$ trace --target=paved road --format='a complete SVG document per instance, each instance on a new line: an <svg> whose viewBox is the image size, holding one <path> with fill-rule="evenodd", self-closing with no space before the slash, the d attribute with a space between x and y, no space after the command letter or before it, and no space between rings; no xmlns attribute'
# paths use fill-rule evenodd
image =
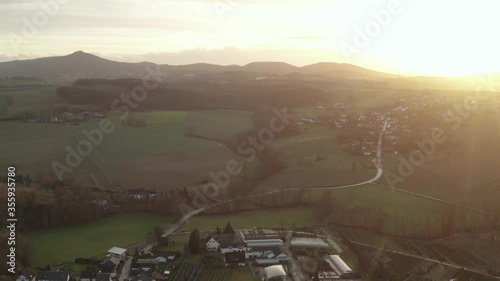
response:
<svg viewBox="0 0 500 281"><path fill-rule="evenodd" d="M341 189L365 185L368 184L374 184L390 188L392 187L374 183L383 176L382 157L382 142L383 136L386 130L389 119L387 119L384 123L383 127L380 133L377 148L376 158L374 159L374 163L377 169L377 174L371 179L360 183L338 186L333 186L311 187L306 189L321 190L326 190ZM222 205L232 203L234 200L228 200L222 201L218 201L187 213L163 233L162 237L166 237L178 231L190 218L199 214L209 209ZM464 268L459 266L419 256L415 256L407 253L393 251L385 249L379 249L384 250L433 262L456 268ZM289 189L283 189L260 194L252 195L246 198L252 198L271 195L278 192L283 192L300 190L300 188L291 188ZM395 190L436 201L444 203L451 203L438 198L415 193L395 188ZM307 278L301 270L294 270L295 272L294 277L293 275L294 280L299 281L307 280ZM286 252L291 258L291 262L294 268L300 269L300 266L295 259L292 259L291 253ZM464 267L465 270L484 275L486 273ZM143 251L146 253L150 251L152 247L152 244L145 246ZM368 247L377 248L373 246L355 242L354 243ZM481 212L485 211L464 206L466 208ZM500 278L495 277L495 278L500 280ZM122 281L121 276L120 279Z"/></svg>
<svg viewBox="0 0 500 281"><path fill-rule="evenodd" d="M373 183L382 177L383 173L382 160L382 139L385 132L386 131L388 122L391 119L387 119L384 123L382 130L379 136L379 141L378 139L376 158L374 159L374 163L377 169L377 173L374 178L371 179L363 182L354 184L338 186L315 187L309 188L312 189L327 189L325 190L332 189L340 189L353 187L360 186Z"/></svg>
<svg viewBox="0 0 500 281"><path fill-rule="evenodd" d="M284 250L287 255L288 255L290 264L291 264L291 276L294 281L304 281L309 280L307 275L303 272L302 268L298 261L294 258L292 253L290 250L290 246L292 238L292 232L288 231L286 239L286 243L284 246Z"/></svg>
<svg viewBox="0 0 500 281"><path fill-rule="evenodd" d="M387 119L384 123L383 127L380 133L377 148L377 155L375 159L374 158L374 163L378 171L374 178L360 183L338 186L317 187L307 188L310 189L319 189L323 190L332 189L339 189L352 187L359 186L375 182L381 177L383 173L382 164L382 142L383 136L386 130L389 119ZM215 202L189 212L183 215L183 217L176 222L168 229L164 231L162 237L166 237L176 232L192 217L207 210L221 205L228 204L233 202L232 198L231 200L219 201ZM249 196L246 198L253 198L271 195L275 193L300 190L300 188L292 188L286 189L278 190ZM147 254L152 248L152 244L149 244L142 250Z"/></svg>
<svg viewBox="0 0 500 281"><path fill-rule="evenodd" d="M485 276L487 276L495 279L500 280L500 277L493 276L483 271L480 271L475 269L457 265L429 258L411 254L403 252L391 250L362 243L353 241L351 241L351 243L371 248L384 251L386 252L395 253L402 255L411 257L443 265L455 268L460 269Z"/></svg>
<svg viewBox="0 0 500 281"><path fill-rule="evenodd" d="M119 281L124 281L128 280L129 276L130 266L131 268L131 263L133 258L131 257L125 261L125 262L122 268L121 273L119 277Z"/></svg>

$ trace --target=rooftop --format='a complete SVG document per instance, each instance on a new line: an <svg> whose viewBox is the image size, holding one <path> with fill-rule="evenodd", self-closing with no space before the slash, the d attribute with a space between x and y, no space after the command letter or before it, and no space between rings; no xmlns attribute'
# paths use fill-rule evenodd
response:
<svg viewBox="0 0 500 281"><path fill-rule="evenodd" d="M112 247L112 248L108 250L108 253L119 255L120 255L124 254L127 250L123 248L117 247Z"/></svg>
<svg viewBox="0 0 500 281"><path fill-rule="evenodd" d="M291 246L308 247L317 247L326 248L330 246L320 238L302 238L296 237L298 238L293 238L291 242Z"/></svg>
<svg viewBox="0 0 500 281"><path fill-rule="evenodd" d="M274 278L277 277L286 276L286 273L283 266L281 265L274 265L265 268L265 272L268 279Z"/></svg>

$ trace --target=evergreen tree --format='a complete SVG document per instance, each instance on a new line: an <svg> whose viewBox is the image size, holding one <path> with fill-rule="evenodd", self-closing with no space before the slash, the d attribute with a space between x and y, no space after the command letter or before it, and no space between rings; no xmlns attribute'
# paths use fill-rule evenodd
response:
<svg viewBox="0 0 500 281"><path fill-rule="evenodd" d="M200 235L198 229L194 229L191 233L189 239L188 245L189 253L192 254L197 254L200 250Z"/></svg>
<svg viewBox="0 0 500 281"><path fill-rule="evenodd" d="M319 281L319 278L318 271L316 271L314 276L313 281Z"/></svg>
<svg viewBox="0 0 500 281"><path fill-rule="evenodd" d="M223 233L226 234L235 234L235 232L230 223L228 222L225 228Z"/></svg>
<svg viewBox="0 0 500 281"><path fill-rule="evenodd" d="M133 256L134 260L137 260L139 257L139 253L137 247L135 247L134 258Z"/></svg>

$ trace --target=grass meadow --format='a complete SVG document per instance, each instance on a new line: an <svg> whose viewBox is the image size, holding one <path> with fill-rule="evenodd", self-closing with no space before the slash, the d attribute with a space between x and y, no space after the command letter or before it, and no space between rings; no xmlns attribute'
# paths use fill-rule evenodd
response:
<svg viewBox="0 0 500 281"><path fill-rule="evenodd" d="M102 257L106 254L107 250L114 246L125 247L145 241L147 238L147 233L153 230L156 226L163 227L167 227L169 223L169 218L145 214L128 214L118 215L99 220L95 222L79 226L56 228L33 232L26 235L28 241L34 252L35 264L40 266L44 266L49 263L73 262L75 258L84 257L82 258Z"/></svg>
<svg viewBox="0 0 500 281"><path fill-rule="evenodd" d="M264 227L266 228L299 226L313 226L318 224L312 209L301 207L296 208L271 209L263 210L249 211L231 214L220 215L200 216L193 217L183 228L183 230L192 230L196 228L200 230L215 230L217 226L224 228L229 221L233 228L243 228Z"/></svg>
<svg viewBox="0 0 500 281"><path fill-rule="evenodd" d="M131 112L131 117L145 120L148 125L144 128L130 127L122 124L118 113L108 113L115 126L113 133L104 135L102 143L94 147L91 155L84 157L82 163L64 175L65 179L86 176L91 176L101 188L132 188L143 185L162 190L167 190L195 184L207 179L210 172L223 169L228 161L235 158L217 139L224 140L232 138L236 134L252 129L251 113L237 110L204 110L202 111L171 111ZM77 125L66 124L28 123L17 121L0 122L0 168L15 164L22 173L28 173L35 178L55 175L52 165L55 161L66 165L67 148L76 149L78 142L89 139L83 134L99 127L99 119L92 119ZM35 111L58 105L69 105L55 95L56 87L43 85L23 88L0 88L0 100L9 94L13 99L13 104L4 116L13 116L28 110ZM94 109L91 105L81 109Z"/></svg>

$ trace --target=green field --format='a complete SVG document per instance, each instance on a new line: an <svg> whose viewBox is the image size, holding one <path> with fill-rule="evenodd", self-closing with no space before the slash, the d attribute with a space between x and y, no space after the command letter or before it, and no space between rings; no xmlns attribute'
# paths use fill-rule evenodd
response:
<svg viewBox="0 0 500 281"><path fill-rule="evenodd" d="M445 208L444 204L426 199L395 191L382 187L370 184L362 186L331 191L332 198L344 200L353 206L362 206L377 209L381 208L383 210L387 213L403 217L415 217L419 215L427 215L440 214ZM320 196L323 192L317 191L317 195Z"/></svg>
<svg viewBox="0 0 500 281"><path fill-rule="evenodd" d="M13 104L8 110L6 116L14 116L26 111L35 111L52 106L57 106L62 105L69 106L66 102L60 99L56 95L56 87L48 85L42 85L40 86L31 86L16 88L9 87L5 88L0 88L0 97L10 96L13 100Z"/></svg>
<svg viewBox="0 0 500 281"><path fill-rule="evenodd" d="M147 125L160 124L179 123L183 123L186 117L187 113L186 111L152 111L150 112L134 112L130 114L130 118L136 118L145 121Z"/></svg>
<svg viewBox="0 0 500 281"><path fill-rule="evenodd" d="M252 122L252 113L243 111L233 110L205 110L201 111L189 111L187 114L184 125L187 132L211 139L229 140L237 134L252 130L254 126Z"/></svg>
<svg viewBox="0 0 500 281"><path fill-rule="evenodd" d="M131 188L141 185L147 185L162 190L172 189L195 184L207 179L210 172L225 169L226 163L236 157L217 141L207 140L214 138L229 138L233 135L248 129L251 124L251 116L245 112L235 111L216 110L195 112L187 111L161 111L146 113L132 113L143 118L148 118L148 125L144 128L131 127L122 125L116 114L111 114L110 119L114 121L115 129L110 133L104 135L100 144L94 147L92 154L83 158L83 162L63 177L69 178L87 175L92 176L102 188L120 187ZM0 122L0 149L5 152L0 157L0 167L6 167L15 163L20 171L38 177L55 175L51 165L56 161L62 164L66 164L65 158L69 147L75 150L79 141L88 140L85 134L99 128L99 119L86 121L78 125L60 124L26 123L18 121ZM19 105L29 101L34 102L44 94L38 93L31 96L26 92L14 97L17 110L25 107ZM188 137L186 128L192 126L198 129L197 135L202 137Z"/></svg>
<svg viewBox="0 0 500 281"><path fill-rule="evenodd" d="M11 87L29 85L45 85L48 84L44 81L33 79L26 77L24 78L26 79L10 78L6 78L2 77L1 79L0 77L0 88L4 88Z"/></svg>
<svg viewBox="0 0 500 281"><path fill-rule="evenodd" d="M228 161L237 158L217 140L227 140L240 133L253 129L251 112L232 110L203 110L199 111L167 111L133 112L130 117L146 121L146 128L124 126L119 118L120 114L111 112L108 117L114 122L115 130L111 133L105 134L101 143L94 147L92 154L83 158L82 162L69 173L64 174L65 179L89 175L101 188L133 188L144 185L161 190L167 190L195 184L208 179L210 172L224 169ZM55 161L66 165L67 148L76 150L78 142L89 139L83 134L99 127L99 119L92 119L77 125L27 123L16 121L0 122L0 149L3 153L0 157L0 168L15 164L22 173L28 173L36 179L42 177L56 177L52 165ZM0 103L6 95L12 97L13 103L4 116L15 116L22 112L43 110L51 107L65 105L76 109L89 110L99 109L92 105L70 105L56 95L56 87L44 84L40 81L24 80L0 79Z"/></svg>
<svg viewBox="0 0 500 281"><path fill-rule="evenodd" d="M455 148L449 153L439 151L431 156L428 161L421 165L415 167L415 172L408 177L403 183L397 183L397 187L411 191L481 208L498 206L499 189L500 183L498 173L498 167L500 163L500 147L497 143L500 139L500 114L480 112L475 114L456 130L448 130L448 141L444 143L445 147L453 144ZM384 169L397 173L400 160L390 157L384 159ZM383 178L379 182L387 184Z"/></svg>
<svg viewBox="0 0 500 281"><path fill-rule="evenodd" d="M227 222L230 222L233 228L247 228L260 227L271 228L275 227L310 226L317 225L318 223L312 210L308 208L299 207L297 208L274 209L251 211L243 212L234 214L224 215L198 216L191 219L183 228L183 230L191 230L196 228L200 230L214 230L218 226L222 228L226 226Z"/></svg>
<svg viewBox="0 0 500 281"><path fill-rule="evenodd" d="M253 129L252 116L251 112L235 110L221 110L178 111L157 111L132 113L129 118L136 118L145 121L147 125L168 124L181 124L185 134L189 136L196 136L209 139L228 140L240 133L248 131Z"/></svg>
<svg viewBox="0 0 500 281"><path fill-rule="evenodd" d="M34 252L35 264L40 266L44 266L49 263L73 262L75 258L82 257L87 258L103 256L109 248L114 246L125 247L145 241L147 238L147 233L153 230L156 226L163 227L168 226L169 219L168 218L146 214L124 214L102 219L96 222L84 225L71 227L56 228L34 232L27 234L27 239Z"/></svg>
<svg viewBox="0 0 500 281"><path fill-rule="evenodd" d="M271 145L275 150L282 154L286 165L285 169L265 179L260 183L255 191L258 193L275 189L303 187L326 186L334 186L343 185L361 182L371 179L376 175L376 169L363 168L363 164L370 164L373 156L361 156L351 155L343 151L341 145L337 143L335 132L316 125L315 128L292 137L278 139ZM352 170L353 162L356 167L355 171Z"/></svg>

